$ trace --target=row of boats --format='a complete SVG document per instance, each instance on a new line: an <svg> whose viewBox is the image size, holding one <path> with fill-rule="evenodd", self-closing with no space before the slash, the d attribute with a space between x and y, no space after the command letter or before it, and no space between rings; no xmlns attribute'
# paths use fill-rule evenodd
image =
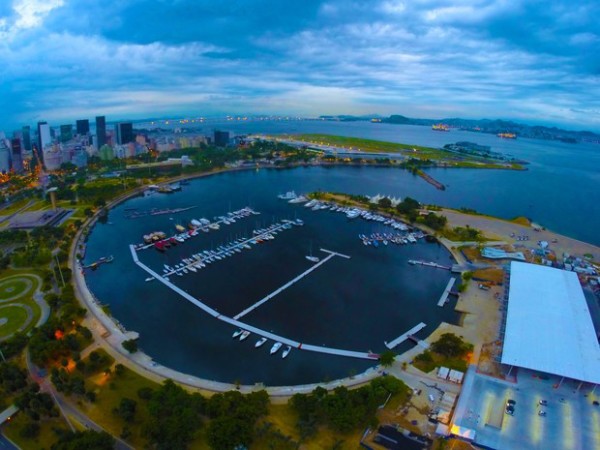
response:
<svg viewBox="0 0 600 450"><path fill-rule="evenodd" d="M372 233L371 235L359 234L358 236L364 245L371 245L375 247L379 247L380 243L386 246L390 243L401 245L412 243L417 243L417 240L426 236L420 231L406 234L396 233Z"/></svg>
<svg viewBox="0 0 600 450"><path fill-rule="evenodd" d="M232 338L235 339L239 339L239 341L244 341L250 336L251 332L246 330L239 329L233 333ZM281 349L283 345L281 342L275 342L272 346L270 350L270 354L273 355L277 353ZM260 348L269 340L265 337L261 337L255 344L255 348ZM288 345L282 352L282 358L286 358L291 351L292 347Z"/></svg>
<svg viewBox="0 0 600 450"><path fill-rule="evenodd" d="M170 276L174 274L178 276L182 276L191 272L195 273L213 263L242 252L244 250L250 250L252 245L260 244L266 241L275 239L274 235L283 230L292 228L292 226L300 226L304 223L300 220L284 220L282 222L273 224L267 227L259 229L253 231L253 237L249 238L242 237L220 246L215 249L201 251L181 260L180 262L173 265L164 264L163 273L163 277L168 281ZM152 281L155 277L149 277L145 281Z"/></svg>
<svg viewBox="0 0 600 450"><path fill-rule="evenodd" d="M352 219L360 217L366 220L371 221L378 222L397 230L404 231L408 231L409 229L407 225L401 222L360 208L346 207L341 206L334 203L326 202L321 202L317 200L311 200L303 206L308 207L314 211L321 210L327 210L346 214L347 218Z"/></svg>
<svg viewBox="0 0 600 450"><path fill-rule="evenodd" d="M249 207L246 207L236 211L227 213L227 215L216 217L213 222L205 218L196 219L192 219L189 224L187 229L180 224L176 224L175 228L178 233L170 237L163 231L156 231L143 236L144 243L137 245L136 249L144 249L152 245L159 251L164 251L170 247L184 242L190 238L198 235L200 231L207 233L211 231L220 229L220 224L230 225L243 218L261 214Z"/></svg>

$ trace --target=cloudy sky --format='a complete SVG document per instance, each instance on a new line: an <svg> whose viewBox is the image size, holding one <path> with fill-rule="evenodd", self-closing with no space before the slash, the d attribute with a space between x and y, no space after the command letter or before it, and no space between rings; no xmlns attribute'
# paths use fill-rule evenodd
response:
<svg viewBox="0 0 600 450"><path fill-rule="evenodd" d="M530 123L541 123L600 131L600 2L596 0L543 1L499 0L329 0L0 0L0 129L11 129L43 119L55 124L103 114L110 120L162 116L242 114L288 114L310 116L325 114L401 114L413 117L511 118Z"/></svg>

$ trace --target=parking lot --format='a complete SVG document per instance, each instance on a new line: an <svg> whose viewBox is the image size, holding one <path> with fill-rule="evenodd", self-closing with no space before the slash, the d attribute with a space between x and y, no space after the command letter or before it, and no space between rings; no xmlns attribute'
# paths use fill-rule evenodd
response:
<svg viewBox="0 0 600 450"><path fill-rule="evenodd" d="M494 449L554 449L577 450L600 449L600 406L593 405L593 401L600 401L600 386L593 395L591 385L584 385L577 391L579 383L565 380L559 387L560 379L553 377L542 379L532 372L520 369L516 384L477 374L470 370L471 380L465 384L454 420L455 425L475 431L474 443ZM514 412L511 416L505 412L508 399L514 400ZM545 400L548 404L544 406L539 404L540 400ZM538 414L540 410L546 412L545 417Z"/></svg>

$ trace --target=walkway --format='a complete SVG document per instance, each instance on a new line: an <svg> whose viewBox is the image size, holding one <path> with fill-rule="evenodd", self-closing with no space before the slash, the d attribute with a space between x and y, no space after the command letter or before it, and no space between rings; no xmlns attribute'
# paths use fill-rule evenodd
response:
<svg viewBox="0 0 600 450"><path fill-rule="evenodd" d="M422 322L412 328L408 331L397 338L388 343L388 341L384 342L387 348L392 349L401 343L407 340L409 336L415 334L426 326L426 324Z"/></svg>
<svg viewBox="0 0 600 450"><path fill-rule="evenodd" d="M276 290L254 304L244 310L235 316L234 317L235 321L236 320L244 316L268 301L303 278L316 269L331 259L336 255L345 256L337 253L321 249L321 250L330 253L327 257L315 264L307 270Z"/></svg>
<svg viewBox="0 0 600 450"><path fill-rule="evenodd" d="M380 355L369 352L361 352L345 350L305 344L268 332L221 314L217 311L189 294L152 270L140 261L134 245L130 245L130 249L134 262L140 267L156 279L208 314L217 319L251 332L255 334L289 346L293 348L334 355L373 360L378 360ZM327 251L333 256L338 253Z"/></svg>
<svg viewBox="0 0 600 450"><path fill-rule="evenodd" d="M455 278L451 278L448 283L439 300L437 304L437 306L442 307L444 306L450 293L453 286L456 280Z"/></svg>

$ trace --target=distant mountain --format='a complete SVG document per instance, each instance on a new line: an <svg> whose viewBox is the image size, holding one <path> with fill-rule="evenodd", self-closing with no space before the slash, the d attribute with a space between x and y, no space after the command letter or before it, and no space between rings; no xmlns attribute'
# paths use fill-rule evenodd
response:
<svg viewBox="0 0 600 450"><path fill-rule="evenodd" d="M573 131L561 129L556 127L536 126L527 125L505 120L448 118L442 119L431 119L411 118L401 115L392 115L386 118L382 118L376 115L360 116L354 116L345 115L341 116L321 116L320 119L340 121L352 121L371 120L380 121L383 123L428 126L440 123L448 125L449 127L469 131L493 134L504 133L512 133L519 137L523 137L536 139L555 140L571 143L584 142L591 142L600 143L600 134L594 133L590 131Z"/></svg>

